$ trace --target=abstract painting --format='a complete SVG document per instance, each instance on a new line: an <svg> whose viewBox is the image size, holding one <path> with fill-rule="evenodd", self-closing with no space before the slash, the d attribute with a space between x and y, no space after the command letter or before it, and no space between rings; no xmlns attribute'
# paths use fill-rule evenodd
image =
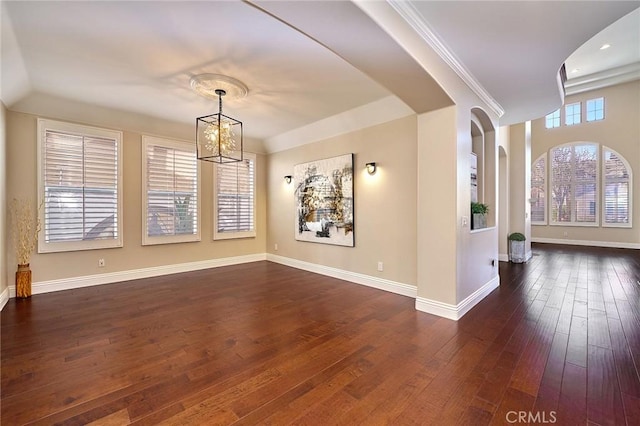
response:
<svg viewBox="0 0 640 426"><path fill-rule="evenodd" d="M295 236L296 240L354 247L353 153L339 156L300 164L294 166L295 197L296 201Z"/></svg>

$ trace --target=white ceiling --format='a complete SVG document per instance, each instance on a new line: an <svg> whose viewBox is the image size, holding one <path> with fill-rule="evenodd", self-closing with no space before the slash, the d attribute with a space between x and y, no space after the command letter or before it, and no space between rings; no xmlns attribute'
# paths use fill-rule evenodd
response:
<svg viewBox="0 0 640 426"><path fill-rule="evenodd" d="M1 99L9 109L20 109L26 100L43 94L184 123L193 123L195 117L217 111L217 104L192 92L189 85L190 76L207 72L232 76L249 86L249 95L241 100L225 99L225 113L244 121L246 134L264 140L394 94L417 112L441 107L451 102L426 71L352 2L298 2L292 1L251 3L235 1L124 2L116 1L44 2L2 1L2 76ZM412 5L447 48L505 110L501 124L535 118L558 107L557 70L565 59L580 45L614 21L640 5L634 2L434 2L412 1ZM627 45L638 47L638 15L627 19L625 29L636 37L623 37L611 42L613 54ZM618 67L623 62L640 62L640 51L599 63L604 67ZM576 65L589 74L590 53L576 58ZM428 98L416 93L431 93Z"/></svg>

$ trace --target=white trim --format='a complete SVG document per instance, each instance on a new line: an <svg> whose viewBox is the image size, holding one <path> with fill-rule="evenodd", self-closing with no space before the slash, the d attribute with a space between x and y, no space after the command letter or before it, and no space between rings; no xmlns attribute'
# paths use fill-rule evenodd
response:
<svg viewBox="0 0 640 426"><path fill-rule="evenodd" d="M436 315L456 321L461 318L478 303L494 290L499 287L500 281L499 274L455 306L447 303L420 297L416 297L416 302L415 306L416 310Z"/></svg>
<svg viewBox="0 0 640 426"><path fill-rule="evenodd" d="M533 256L533 253L531 249L525 253L525 262L529 261Z"/></svg>
<svg viewBox="0 0 640 426"><path fill-rule="evenodd" d="M499 254L498 256L498 260L501 262L509 262L509 258L508 254Z"/></svg>
<svg viewBox="0 0 640 426"><path fill-rule="evenodd" d="M562 239L544 238L535 238L530 239L535 243L544 243L566 245L591 246L596 247L618 248L631 249L640 249L640 243L611 242L603 241L575 240Z"/></svg>
<svg viewBox="0 0 640 426"><path fill-rule="evenodd" d="M367 275L312 263L272 254L267 254L267 260L273 262L319 274L336 278L362 285L413 298L417 298L417 287L415 286L384 279Z"/></svg>
<svg viewBox="0 0 640 426"><path fill-rule="evenodd" d="M426 20L411 2L399 0L387 0L388 3L416 32L449 66L462 80L491 110L498 118L503 116L505 112L503 108L478 81L471 73L444 44L439 37L429 26Z"/></svg>
<svg viewBox="0 0 640 426"><path fill-rule="evenodd" d="M0 294L0 311L4 308L9 300L10 296L10 291L9 287L6 287Z"/></svg>
<svg viewBox="0 0 640 426"><path fill-rule="evenodd" d="M65 290L112 283L172 274L246 263L266 260L265 253L254 254L239 256L184 263L180 264L166 265L94 275L66 278L32 283L32 294L39 294ZM16 297L15 286L9 286L10 297Z"/></svg>
<svg viewBox="0 0 640 426"><path fill-rule="evenodd" d="M564 86L566 90L566 96L569 96L585 92L625 83L636 80L640 78L640 61L630 64L576 78L569 79Z"/></svg>

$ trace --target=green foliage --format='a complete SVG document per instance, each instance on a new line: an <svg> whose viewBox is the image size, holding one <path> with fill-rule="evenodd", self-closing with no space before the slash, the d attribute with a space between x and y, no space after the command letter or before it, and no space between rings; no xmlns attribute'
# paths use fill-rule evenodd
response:
<svg viewBox="0 0 640 426"><path fill-rule="evenodd" d="M476 202L472 202L471 205L471 213L474 214L487 214L489 210L489 206L486 204Z"/></svg>
<svg viewBox="0 0 640 426"><path fill-rule="evenodd" d="M525 241L526 239L525 235L522 235L524 234L518 232L514 232L508 236L508 240L513 241Z"/></svg>
<svg viewBox="0 0 640 426"><path fill-rule="evenodd" d="M182 200L178 198L174 201L175 211L174 219L175 231L176 234L186 234L193 233L194 224L194 220L193 214L189 209L191 202L191 196L187 195Z"/></svg>

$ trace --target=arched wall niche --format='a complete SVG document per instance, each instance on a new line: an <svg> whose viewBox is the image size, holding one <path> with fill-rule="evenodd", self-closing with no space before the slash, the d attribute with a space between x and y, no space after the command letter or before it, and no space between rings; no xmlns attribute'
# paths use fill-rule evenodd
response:
<svg viewBox="0 0 640 426"><path fill-rule="evenodd" d="M498 161L497 157L495 129L491 120L485 111L477 107L471 109L471 126L472 152L476 156L477 162L477 201L489 205L489 213L487 216L487 226L492 227L496 225L498 219L497 172ZM471 198L473 200L473 194Z"/></svg>

